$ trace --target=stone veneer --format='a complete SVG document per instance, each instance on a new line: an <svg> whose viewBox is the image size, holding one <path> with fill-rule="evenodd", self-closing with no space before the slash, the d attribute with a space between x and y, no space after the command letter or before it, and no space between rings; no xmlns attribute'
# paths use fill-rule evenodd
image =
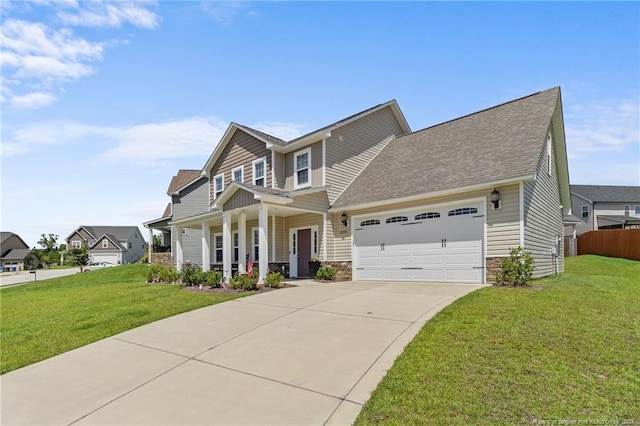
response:
<svg viewBox="0 0 640 426"><path fill-rule="evenodd" d="M336 269L336 275L335 280L342 281L348 281L352 280L352 266L351 261L323 261L320 266L327 267L332 267Z"/></svg>
<svg viewBox="0 0 640 426"><path fill-rule="evenodd" d="M496 284L496 274L500 271L501 267L502 258L498 257L486 257L486 284Z"/></svg>
<svg viewBox="0 0 640 426"><path fill-rule="evenodd" d="M169 266L174 266L173 258L171 253L167 252L165 253L152 253L152 257L151 259L153 264L159 264Z"/></svg>

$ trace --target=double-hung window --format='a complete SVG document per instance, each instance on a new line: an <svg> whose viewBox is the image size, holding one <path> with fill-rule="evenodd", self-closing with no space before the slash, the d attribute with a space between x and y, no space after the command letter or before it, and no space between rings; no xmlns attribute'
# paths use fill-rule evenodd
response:
<svg viewBox="0 0 640 426"><path fill-rule="evenodd" d="M72 240L74 241L71 241L71 245L73 249L80 249L81 247L81 241L76 240Z"/></svg>
<svg viewBox="0 0 640 426"><path fill-rule="evenodd" d="M239 260L239 243L238 232L233 232L233 262L238 264Z"/></svg>
<svg viewBox="0 0 640 426"><path fill-rule="evenodd" d="M233 181L243 183L244 181L244 173L243 166L240 166L233 169L232 170L232 179Z"/></svg>
<svg viewBox="0 0 640 426"><path fill-rule="evenodd" d="M311 153L309 148L298 152L294 153L294 188L302 188L310 186L310 159Z"/></svg>
<svg viewBox="0 0 640 426"><path fill-rule="evenodd" d="M581 214L582 212L582 218L588 218L589 216L589 207L588 205L584 205L583 204Z"/></svg>
<svg viewBox="0 0 640 426"><path fill-rule="evenodd" d="M214 177L214 199L217 199L220 194L224 191L224 174L220 174L215 176Z"/></svg>
<svg viewBox="0 0 640 426"><path fill-rule="evenodd" d="M266 162L265 158L261 158L253 161L253 185L259 186L266 187Z"/></svg>
<svg viewBox="0 0 640 426"><path fill-rule="evenodd" d="M258 263L259 259L259 228L252 228L252 232L253 254L253 261Z"/></svg>
<svg viewBox="0 0 640 426"><path fill-rule="evenodd" d="M215 234L214 237L215 263L222 263L223 261L223 238L222 234Z"/></svg>

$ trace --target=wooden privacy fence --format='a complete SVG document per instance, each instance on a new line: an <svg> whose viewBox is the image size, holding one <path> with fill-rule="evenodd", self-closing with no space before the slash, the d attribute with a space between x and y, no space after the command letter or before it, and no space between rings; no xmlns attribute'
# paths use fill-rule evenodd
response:
<svg viewBox="0 0 640 426"><path fill-rule="evenodd" d="M577 237L578 255L591 254L635 260L640 260L640 228L634 229L627 229L605 230L591 231Z"/></svg>

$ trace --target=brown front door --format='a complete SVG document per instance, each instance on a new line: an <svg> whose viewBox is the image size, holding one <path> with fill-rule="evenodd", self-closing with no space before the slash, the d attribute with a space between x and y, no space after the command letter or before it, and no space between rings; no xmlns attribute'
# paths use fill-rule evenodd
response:
<svg viewBox="0 0 640 426"><path fill-rule="evenodd" d="M308 262L310 261L311 257L311 229L306 229L297 231L298 245L297 267L298 277L307 277L310 275Z"/></svg>

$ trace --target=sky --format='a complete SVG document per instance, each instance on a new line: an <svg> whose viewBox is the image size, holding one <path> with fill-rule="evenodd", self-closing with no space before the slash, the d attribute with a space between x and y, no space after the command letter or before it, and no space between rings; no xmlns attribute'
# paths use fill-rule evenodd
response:
<svg viewBox="0 0 640 426"><path fill-rule="evenodd" d="M570 178L572 184L640 185L640 4L636 2L196 2L108 2L52 1L15 2L1 1L1 229L20 234L29 246L35 246L41 234L58 234L61 241L80 225L137 225L146 237L142 223L160 217L169 199L165 191L177 169L201 169L232 120L288 140L388 100L396 99L412 129L417 130L556 86L561 86Z"/></svg>

